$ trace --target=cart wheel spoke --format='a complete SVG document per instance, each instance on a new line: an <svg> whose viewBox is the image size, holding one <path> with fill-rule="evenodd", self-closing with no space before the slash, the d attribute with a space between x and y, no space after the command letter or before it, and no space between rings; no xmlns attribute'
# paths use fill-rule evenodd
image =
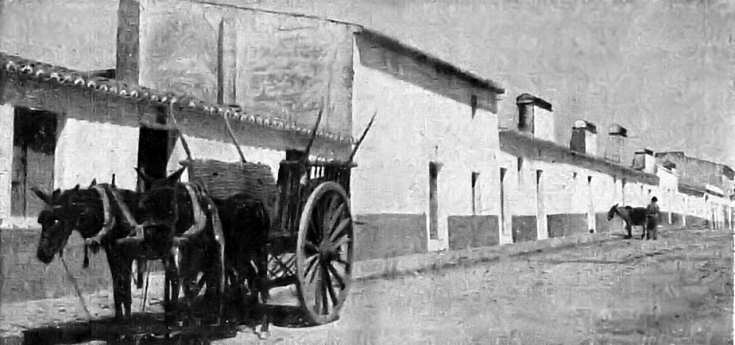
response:
<svg viewBox="0 0 735 345"><path fill-rule="evenodd" d="M339 201L338 194L331 194L322 204L323 209L322 216L323 230L327 232L330 227L330 223L332 219L334 212L333 212L336 207L336 205Z"/></svg>
<svg viewBox="0 0 735 345"><path fill-rule="evenodd" d="M349 236L341 236L336 242L332 243L332 246L333 250L336 250L342 247L342 245L349 243L351 240Z"/></svg>
<svg viewBox="0 0 735 345"><path fill-rule="evenodd" d="M338 225L334 231L330 234L330 238L329 238L331 242L335 242L338 239L351 222L351 218L344 218Z"/></svg>
<svg viewBox="0 0 735 345"><path fill-rule="evenodd" d="M311 236L307 236L316 240L317 241L321 241L322 237L323 237L321 229L318 226L316 221L315 220L316 216L311 218L310 223L309 234L311 234Z"/></svg>
<svg viewBox="0 0 735 345"><path fill-rule="evenodd" d="M318 314L322 314L321 308L322 306L321 298L322 296L320 289L321 291L321 285L317 283L317 288L315 292L314 300L315 306L314 311Z"/></svg>
<svg viewBox="0 0 735 345"><path fill-rule="evenodd" d="M345 266L347 270L350 266L349 262L346 261L341 258L336 258L332 261L337 262Z"/></svg>
<svg viewBox="0 0 735 345"><path fill-rule="evenodd" d="M328 269L334 277L335 281L336 280L340 287L340 289L344 289L346 285L345 284L342 277L341 276L337 270L337 269L332 266L331 263L328 263L327 266Z"/></svg>
<svg viewBox="0 0 735 345"><path fill-rule="evenodd" d="M316 265L314 264L318 262L318 255L313 255L313 256L308 259L307 258L307 263L304 275L305 278L309 278L309 282L311 283L316 275L315 273L316 269L315 270Z"/></svg>
<svg viewBox="0 0 735 345"><path fill-rule="evenodd" d="M331 267L329 263L323 263L322 266L323 264L322 270L324 270L324 275L325 279L323 283L325 285L328 292L333 305L337 305L338 304L338 300L332 284L332 280L331 280L329 271L326 268Z"/></svg>
<svg viewBox="0 0 735 345"><path fill-rule="evenodd" d="M329 310L329 302L327 298L327 287L330 283L329 279L328 278L328 274L324 268L325 267L320 267L321 276L322 278L320 283L321 291L321 297L323 309L323 314L328 314Z"/></svg>
<svg viewBox="0 0 735 345"><path fill-rule="evenodd" d="M335 225L339 220L343 218L343 215L347 207L346 203L341 203L339 206L330 217L329 221L326 227L330 232L331 230L330 237L330 241L332 235L333 237Z"/></svg>
<svg viewBox="0 0 735 345"><path fill-rule="evenodd" d="M312 242L307 240L306 242L305 240L305 247L311 250L315 253L317 253L319 252L319 248Z"/></svg>

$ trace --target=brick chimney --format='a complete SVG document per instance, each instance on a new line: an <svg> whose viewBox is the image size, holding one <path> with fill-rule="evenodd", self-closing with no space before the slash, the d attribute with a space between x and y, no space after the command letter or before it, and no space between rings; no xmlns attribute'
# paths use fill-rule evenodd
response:
<svg viewBox="0 0 735 345"><path fill-rule="evenodd" d="M618 124L614 124L610 126L608 133L608 140L606 148L605 159L611 162L618 164L622 162L627 144L627 129Z"/></svg>
<svg viewBox="0 0 735 345"><path fill-rule="evenodd" d="M582 120L576 120L573 126L570 144L570 149L576 152L585 153L593 156L597 155L597 129L595 125L589 122Z"/></svg>
<svg viewBox="0 0 735 345"><path fill-rule="evenodd" d="M633 168L651 174L655 173L655 159L653 151L649 149L644 148L635 152L633 163Z"/></svg>
<svg viewBox="0 0 735 345"><path fill-rule="evenodd" d="M552 105L548 102L542 99L527 93L518 96L516 101L519 113L518 124L518 131L529 133L535 137L546 140L554 141L554 123Z"/></svg>

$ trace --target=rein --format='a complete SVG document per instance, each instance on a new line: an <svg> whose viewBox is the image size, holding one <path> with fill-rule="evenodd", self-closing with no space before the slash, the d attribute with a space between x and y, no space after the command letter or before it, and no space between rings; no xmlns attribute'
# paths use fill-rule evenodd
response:
<svg viewBox="0 0 735 345"><path fill-rule="evenodd" d="M75 277L71 273L66 262L62 256L60 256L60 260L62 263L67 275L69 279L72 283L74 287L76 293L87 316L88 319L91 323L92 316L89 310L83 297L77 281Z"/></svg>

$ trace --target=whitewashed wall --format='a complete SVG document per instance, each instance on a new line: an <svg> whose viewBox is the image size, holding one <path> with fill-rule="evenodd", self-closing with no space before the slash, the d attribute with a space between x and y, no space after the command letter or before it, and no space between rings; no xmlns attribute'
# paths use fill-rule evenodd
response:
<svg viewBox="0 0 735 345"><path fill-rule="evenodd" d="M112 174L116 174L116 183L118 187L135 190L137 175L134 169L137 165L138 155L139 128L96 122L91 122L67 117L63 122L63 128L60 132L57 140L55 162L54 187L64 189L72 188L78 184L86 187L94 178L99 182L110 182Z"/></svg>
<svg viewBox="0 0 735 345"><path fill-rule="evenodd" d="M12 170L13 148L14 107L8 104L0 104L0 220L9 218L11 211L11 188Z"/></svg>
<svg viewBox="0 0 735 345"><path fill-rule="evenodd" d="M472 215L471 184L471 172L479 172L480 198L478 214L498 215L498 173L495 154L498 149L497 115L479 108L473 118L470 106L395 77L390 74L362 64L359 49L354 48L353 119L353 136L358 137L376 111L377 119L354 159L359 166L352 173L352 205L354 214L379 214L384 213L429 214L429 162L442 163L438 176L438 240L429 240L429 250L445 249L448 245L447 216L452 215ZM466 99L470 99L472 93L478 91L466 90ZM399 72L404 70L402 66L394 66ZM450 86L450 81L440 81Z"/></svg>

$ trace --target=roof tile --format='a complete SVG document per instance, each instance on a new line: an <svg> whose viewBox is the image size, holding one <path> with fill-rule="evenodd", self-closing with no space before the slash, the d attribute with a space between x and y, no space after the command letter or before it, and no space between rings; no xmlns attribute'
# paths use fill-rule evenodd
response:
<svg viewBox="0 0 735 345"><path fill-rule="evenodd" d="M244 113L238 105L227 106L212 104L190 96L176 94L162 90L156 90L137 85L128 85L118 80L92 75L58 66L40 62L0 52L0 65L6 72L48 83L55 83L67 87L81 87L92 91L114 95L128 101L141 102L148 102L174 105L194 111L204 112L213 115L223 116L243 122L256 124L260 126L304 134L311 134L311 129L297 126L293 121L287 124L280 119L270 116L262 116L258 114ZM322 131L318 131L317 136L328 140L337 141L344 144L354 142L353 138Z"/></svg>

